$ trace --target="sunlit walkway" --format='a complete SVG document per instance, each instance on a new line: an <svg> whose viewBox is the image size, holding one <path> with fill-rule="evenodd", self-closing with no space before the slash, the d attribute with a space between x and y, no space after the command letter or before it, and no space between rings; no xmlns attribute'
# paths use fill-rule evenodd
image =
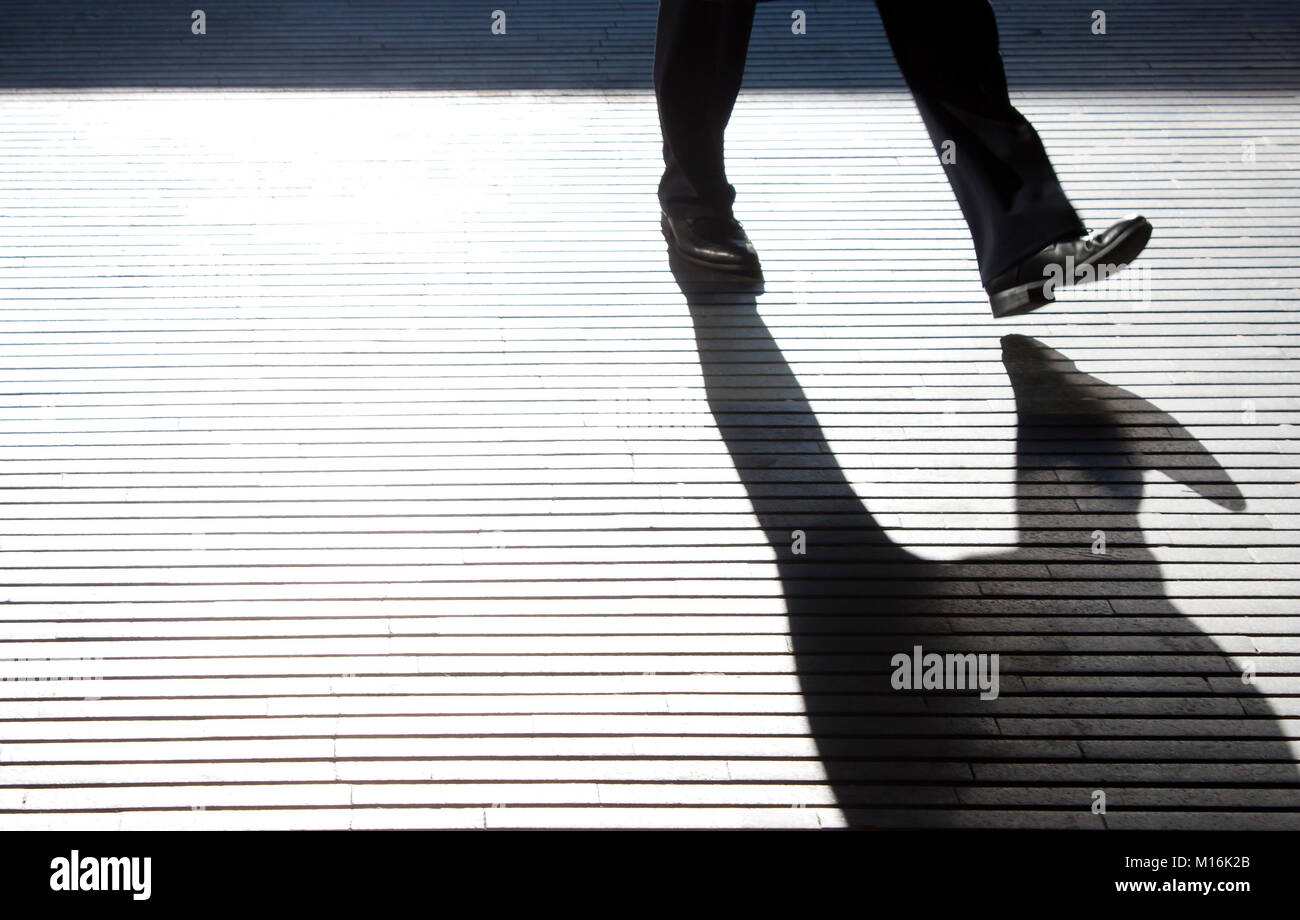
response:
<svg viewBox="0 0 1300 920"><path fill-rule="evenodd" d="M366 9L326 2L243 45L211 9L207 47L179 38L151 56L140 33L95 64L85 34L42 65L34 3L0 3L26 36L0 82L0 828L674 827L945 826L1300 828L1300 536L1296 254L1300 241L1300 69L1292 4L1124 4L1097 37L1077 3L998 3L1014 97L1042 134L1069 194L1093 225L1140 210L1157 228L1140 268L1022 320L991 320L961 216L867 3L808 2L809 35L791 36L788 9L762 6L748 84L727 138L738 211L765 261L766 293L689 304L669 269L657 221L659 134L649 83L653 3L525 4L504 37L462 10L425 32L394 2L378 4L373 34L331 21ZM931 650L1000 654L1000 695L861 691L919 642ZM1111 74L1090 94L1068 80L1096 62L1128 59L1133 87ZM438 49L477 48L441 68L421 69L422 36ZM809 537L805 558L777 564L778 535Z"/></svg>

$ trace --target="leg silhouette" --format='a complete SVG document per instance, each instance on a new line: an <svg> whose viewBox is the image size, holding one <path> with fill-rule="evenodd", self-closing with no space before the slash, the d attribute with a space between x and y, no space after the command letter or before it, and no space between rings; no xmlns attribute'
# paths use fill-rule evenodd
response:
<svg viewBox="0 0 1300 920"><path fill-rule="evenodd" d="M1214 458L1176 421L1137 396L1093 378L1032 338L1005 337L1004 360L1017 401L1017 547L952 563L922 559L893 541L858 497L837 463L800 386L758 313L755 295L717 282L670 253L670 261L691 311L709 405L777 563L806 711L825 772L852 826L1121 826L1123 812L1140 812L1157 826L1196 826L1198 812L1213 826L1300 825L1300 791L1292 754L1265 699L1240 680L1234 662L1167 599L1160 570L1137 521L1143 469L1160 469L1231 511L1244 507L1240 493ZM1000 655L1001 694L994 700L963 692L898 690L891 683L891 657L920 645L926 652ZM1091 813L1095 790L1106 791L1110 818ZM1096 529L1108 535L1106 555L1091 553ZM803 532L804 553L793 550L794 531Z"/></svg>

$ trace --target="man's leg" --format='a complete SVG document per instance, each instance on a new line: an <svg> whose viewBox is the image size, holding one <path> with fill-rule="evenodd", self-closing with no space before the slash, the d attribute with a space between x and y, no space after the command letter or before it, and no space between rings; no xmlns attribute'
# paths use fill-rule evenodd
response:
<svg viewBox="0 0 1300 920"><path fill-rule="evenodd" d="M654 83L663 139L665 170L658 189L662 208L671 218L731 217L735 191L726 178L723 156L723 135L740 89L754 14L754 0L710 2L703 0L660 0L654 67Z"/></svg>
<svg viewBox="0 0 1300 920"><path fill-rule="evenodd" d="M944 166L972 236L984 284L1051 242L1084 233L1083 225L1064 192L1035 129L1010 103L993 10L983 1L933 2L926 0L876 0L889 42L937 151L950 140L956 161Z"/></svg>

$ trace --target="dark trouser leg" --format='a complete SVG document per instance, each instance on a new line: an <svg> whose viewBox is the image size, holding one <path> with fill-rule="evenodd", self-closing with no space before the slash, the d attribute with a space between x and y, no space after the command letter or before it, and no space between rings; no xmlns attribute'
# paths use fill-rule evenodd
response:
<svg viewBox="0 0 1300 920"><path fill-rule="evenodd" d="M984 284L1044 245L1084 229L1058 180L1036 131L1010 102L1003 65L998 50L997 26L992 9L982 0L937 3L920 0L876 0L891 46L937 151L948 141L955 142L955 162L944 166L971 232Z"/></svg>
<svg viewBox="0 0 1300 920"><path fill-rule="evenodd" d="M700 0L660 0L654 66L654 82L664 144L665 170L658 189L662 208L673 217L730 216L736 192L726 179L723 155L723 135L740 88L754 13L754 0L713 3Z"/></svg>

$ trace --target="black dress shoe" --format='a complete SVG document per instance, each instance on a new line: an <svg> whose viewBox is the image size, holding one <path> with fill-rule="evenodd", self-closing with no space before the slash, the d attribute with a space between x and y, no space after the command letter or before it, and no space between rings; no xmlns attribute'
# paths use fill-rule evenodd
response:
<svg viewBox="0 0 1300 920"><path fill-rule="evenodd" d="M673 218L665 213L661 217L661 227L666 239L679 255L693 263L745 279L762 281L762 271L756 251L741 225L733 219L713 217Z"/></svg>
<svg viewBox="0 0 1300 920"><path fill-rule="evenodd" d="M1066 239L1048 245L1017 265L996 277L986 287L994 317L1001 317L1031 311L1052 302L1057 287L1105 279L1126 266L1143 251L1152 234L1152 226L1144 217L1136 216L1121 221L1106 229L1090 236Z"/></svg>

